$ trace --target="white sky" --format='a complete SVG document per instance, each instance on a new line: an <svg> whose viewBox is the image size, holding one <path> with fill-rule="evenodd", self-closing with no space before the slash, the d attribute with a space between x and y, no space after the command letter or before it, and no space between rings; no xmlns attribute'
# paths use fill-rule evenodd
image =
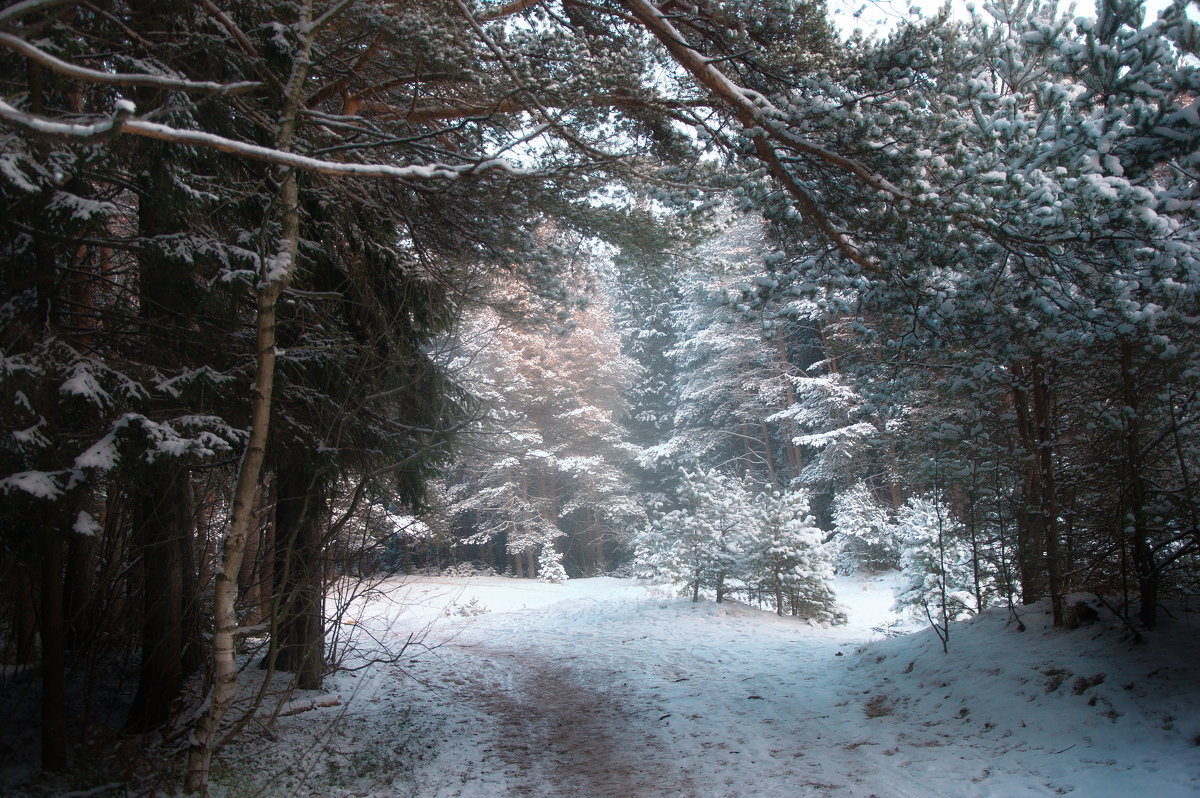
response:
<svg viewBox="0 0 1200 798"><path fill-rule="evenodd" d="M908 18L910 5L920 9L922 14L929 16L936 12L945 4L945 0L857 0L827 0L827 6L831 19L840 32L847 35L857 28L870 35L883 36L902 20ZM1060 6L1065 8L1074 5L1076 14L1082 16L1095 16L1095 0L1076 0L1072 3L1060 0ZM967 18L967 6L972 4L979 8L983 8L984 0L948 0L953 15L963 19ZM1144 0L1147 11L1146 20L1153 20L1159 11L1168 4L1170 0Z"/></svg>

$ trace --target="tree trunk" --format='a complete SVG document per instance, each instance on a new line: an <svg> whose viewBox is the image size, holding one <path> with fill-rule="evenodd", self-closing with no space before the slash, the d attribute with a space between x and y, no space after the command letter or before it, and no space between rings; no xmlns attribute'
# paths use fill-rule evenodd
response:
<svg viewBox="0 0 1200 798"><path fill-rule="evenodd" d="M1139 409L1139 399L1134 371L1132 343L1123 338L1120 348L1123 402L1126 408L1125 465L1125 479L1126 531L1132 542L1132 559L1140 597L1139 620L1148 630L1156 627L1159 580L1158 570L1150 543L1145 511L1146 493L1141 464L1141 435Z"/></svg>
<svg viewBox="0 0 1200 798"><path fill-rule="evenodd" d="M42 647L42 743L41 766L43 770L55 772L65 770L67 765L65 702L65 665L63 601L64 580L63 571L63 543L56 531L47 525L42 545L42 593L40 624L40 632Z"/></svg>
<svg viewBox="0 0 1200 798"><path fill-rule="evenodd" d="M213 595L212 686L206 709L197 720L190 745L184 785L185 791L207 793L211 761L218 739L219 727L235 696L237 677L235 650L237 587L236 580L244 554L246 537L253 517L254 500L268 441L276 358L276 303L291 277L299 249L299 193L295 171L286 171L281 178L280 193L283 221L279 247L274 257L262 259L256 294L256 363L249 439L241 463L231 503L231 516L222 547L221 565L216 575ZM301 6L297 29L304 31L288 85L276 148L289 152L307 75L312 44L311 30L312 2L307 0Z"/></svg>
<svg viewBox="0 0 1200 798"><path fill-rule="evenodd" d="M201 671L204 666L207 650L202 629L205 612L201 604L202 593L200 577L202 573L197 554L198 550L202 550L207 544L197 532L197 505L192 479L182 480L180 500L187 508L187 521L180 526L186 535L182 542L180 554L181 558L182 593L183 653L182 667L185 679Z"/></svg>
<svg viewBox="0 0 1200 798"><path fill-rule="evenodd" d="M1052 608L1053 625L1060 628L1064 622L1064 609L1062 567L1058 530L1058 516L1055 471L1053 459L1053 418L1052 397L1048 376L1039 357L1033 360L1033 385L1034 407L1037 433L1038 467L1041 485L1041 514L1043 521L1048 585Z"/></svg>
<svg viewBox="0 0 1200 798"><path fill-rule="evenodd" d="M13 567L14 577L12 584L14 588L14 615L13 634L15 637L16 665L31 665L37 661L38 627L38 617L35 604L35 584L28 567Z"/></svg>
<svg viewBox="0 0 1200 798"><path fill-rule="evenodd" d="M295 674L297 688L319 690L324 674L324 627L323 598L325 553L322 544L322 522L324 510L318 476L308 468L288 465L280 468L276 480L276 547L274 559L274 579L275 611L272 627L271 650L267 660L277 669Z"/></svg>
<svg viewBox="0 0 1200 798"><path fill-rule="evenodd" d="M90 535L73 534L68 542L64 604L64 615L66 623L65 649L77 653L87 645L93 634L96 561L96 539Z"/></svg>
<svg viewBox="0 0 1200 798"><path fill-rule="evenodd" d="M267 573L274 570L267 565L268 560L273 560L275 549L266 542L274 522L258 523L248 535L246 551L238 577L238 591L243 607L242 624L248 626L258 625L266 620L268 613L269 592L274 582L267 580ZM258 493L256 515L259 520L272 519L271 505L273 501L269 483L260 482Z"/></svg>
<svg viewBox="0 0 1200 798"><path fill-rule="evenodd" d="M1036 435L1030 409L1031 404L1029 391L1022 387L1013 387L1013 404L1017 420L1017 429L1025 454L1024 461L1025 471L1023 489L1016 516L1017 546L1017 567L1021 585L1022 603L1027 605L1035 603L1047 595L1046 582L1044 575L1045 525L1042 513L1042 476L1040 459L1037 455ZM1019 381L1023 379L1024 370L1015 366L1013 371Z"/></svg>
<svg viewBox="0 0 1200 798"><path fill-rule="evenodd" d="M190 544L192 515L187 486L190 477L186 469L171 464L156 469L141 482L139 494L134 501L134 534L142 562L142 649L138 688L125 726L128 732L141 733L165 724L169 718L172 705L183 688L184 612L184 586L183 549Z"/></svg>

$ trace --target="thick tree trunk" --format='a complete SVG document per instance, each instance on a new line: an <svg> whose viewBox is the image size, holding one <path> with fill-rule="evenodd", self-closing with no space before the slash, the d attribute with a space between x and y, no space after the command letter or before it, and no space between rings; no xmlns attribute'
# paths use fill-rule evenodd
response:
<svg viewBox="0 0 1200 798"><path fill-rule="evenodd" d="M605 573L608 569L608 560L602 523L599 513L594 509L599 502L593 494L592 501L592 507L589 511L591 522L591 539L590 548L592 561L591 565L593 573Z"/></svg>
<svg viewBox="0 0 1200 798"><path fill-rule="evenodd" d="M1062 626L1064 620L1062 566L1058 532L1058 515L1055 479L1053 425L1053 398L1044 364L1039 357L1033 356L1027 369L1013 367L1014 374L1029 385L1013 389L1013 399L1018 431L1026 456L1026 473L1024 495L1017 518L1018 542L1018 562L1022 584L1023 603L1029 604L1048 596L1051 600L1054 626Z"/></svg>
<svg viewBox="0 0 1200 798"><path fill-rule="evenodd" d="M1022 386L1013 388L1013 404L1017 420L1017 429L1025 455L1025 470L1022 494L1016 516L1017 545L1016 549L1018 574L1021 585L1022 603L1027 605L1035 603L1047 595L1044 562L1045 540L1045 522L1042 510L1043 504L1042 472L1032 417L1030 392ZM1023 380L1025 372L1021 367L1014 367L1013 371L1019 381Z"/></svg>
<svg viewBox="0 0 1200 798"><path fill-rule="evenodd" d="M96 560L96 538L87 535L73 534L68 543L64 605L66 625L66 649L76 653L86 646L93 633Z"/></svg>
<svg viewBox="0 0 1200 798"><path fill-rule="evenodd" d="M184 468L168 465L154 471L143 480L135 504L134 532L142 563L142 653L138 688L126 724L127 731L139 734L168 722L173 703L181 693L184 679L184 604L190 597L184 595L184 548L190 544L192 516L188 472Z"/></svg>
<svg viewBox="0 0 1200 798"><path fill-rule="evenodd" d="M202 572L197 552L202 550L208 545L197 533L198 520L196 497L191 478L182 481L180 501L187 509L186 522L183 518L179 519L185 536L181 543L182 608L183 640L184 644L182 666L185 679L203 670L207 653L202 626L205 613L201 603L202 590L200 576Z"/></svg>
<svg viewBox="0 0 1200 798"><path fill-rule="evenodd" d="M63 570L63 543L55 530L47 528L42 545L42 596L39 626L42 646L42 743L41 766L45 771L61 771L67 768L67 756L66 695L63 600L64 581Z"/></svg>
<svg viewBox="0 0 1200 798"><path fill-rule="evenodd" d="M317 476L304 467L284 466L278 471L276 483L276 548L274 562L276 607L269 660L277 670L295 673L297 686L302 689L320 689L324 671L324 623L323 608L324 556L321 523L324 513Z"/></svg>
<svg viewBox="0 0 1200 798"><path fill-rule="evenodd" d="M15 638L15 663L19 665L31 665L37 661L38 627L38 617L35 604L35 585L29 568L18 566L13 569L14 600L13 605L14 613L13 634Z"/></svg>
<svg viewBox="0 0 1200 798"><path fill-rule="evenodd" d="M1058 514L1055 471L1053 459L1053 402L1048 378L1044 365L1038 357L1033 360L1033 392L1037 437L1038 466L1041 485L1041 515L1043 519L1048 585L1052 608L1053 625L1060 628L1064 622L1064 607L1062 569L1058 529Z"/></svg>
<svg viewBox="0 0 1200 798"><path fill-rule="evenodd" d="M242 624L248 626L258 625L267 618L270 593L273 583L266 575L274 570L267 564L274 559L275 548L267 542L274 522L257 524L248 534L246 551L238 577L238 591L243 607ZM269 484L260 482L257 500L256 516L261 519L274 517L269 508L274 500Z"/></svg>
<svg viewBox="0 0 1200 798"><path fill-rule="evenodd" d="M290 279L299 250L299 192L295 171L287 171L282 177L279 200L284 214L279 247L274 256L262 260L257 288L256 315L256 363L249 437L232 498L229 526L222 545L221 563L215 579L213 602L212 687L205 711L198 718L192 736L184 784L185 791L207 793L212 754L217 744L220 725L235 697L237 674L235 650L237 623L237 577L244 555L246 538L253 516L254 502L268 440L276 360L276 304ZM308 0L302 4L298 30L306 31L290 77L276 147L290 152L301 97L307 79L312 40L310 29L312 3Z"/></svg>
<svg viewBox="0 0 1200 798"><path fill-rule="evenodd" d="M1148 630L1156 627L1159 583L1158 569L1150 542L1145 510L1146 490L1142 472L1141 433L1139 410L1139 398L1134 371L1133 346L1128 340L1121 340L1120 349L1123 402L1126 408L1125 465L1125 479L1126 533L1132 541L1132 559L1140 597L1139 620Z"/></svg>

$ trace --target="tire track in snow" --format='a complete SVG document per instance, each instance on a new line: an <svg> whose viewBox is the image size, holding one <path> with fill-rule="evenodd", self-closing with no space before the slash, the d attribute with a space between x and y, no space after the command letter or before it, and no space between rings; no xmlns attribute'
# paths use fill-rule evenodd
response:
<svg viewBox="0 0 1200 798"><path fill-rule="evenodd" d="M679 769L653 733L645 730L619 697L620 686L595 684L593 677L586 680L563 662L540 659L530 653L472 647L463 650L503 677L475 680L459 694L486 712L496 727L496 741L488 752L499 757L514 773L513 795L606 798L637 798L653 796L687 796L695 794L689 779Z"/></svg>

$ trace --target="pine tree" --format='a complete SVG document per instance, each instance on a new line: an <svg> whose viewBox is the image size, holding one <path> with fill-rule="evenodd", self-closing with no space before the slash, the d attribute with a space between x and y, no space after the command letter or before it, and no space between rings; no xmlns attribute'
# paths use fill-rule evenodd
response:
<svg viewBox="0 0 1200 798"><path fill-rule="evenodd" d="M750 545L753 551L746 574L774 598L776 613L781 616L787 613L825 623L835 623L845 618L836 608L835 597L829 583L833 575L825 550L821 545L824 534L815 524L808 512L808 503L803 493L795 491L786 493L759 494L754 501L756 535Z"/></svg>

